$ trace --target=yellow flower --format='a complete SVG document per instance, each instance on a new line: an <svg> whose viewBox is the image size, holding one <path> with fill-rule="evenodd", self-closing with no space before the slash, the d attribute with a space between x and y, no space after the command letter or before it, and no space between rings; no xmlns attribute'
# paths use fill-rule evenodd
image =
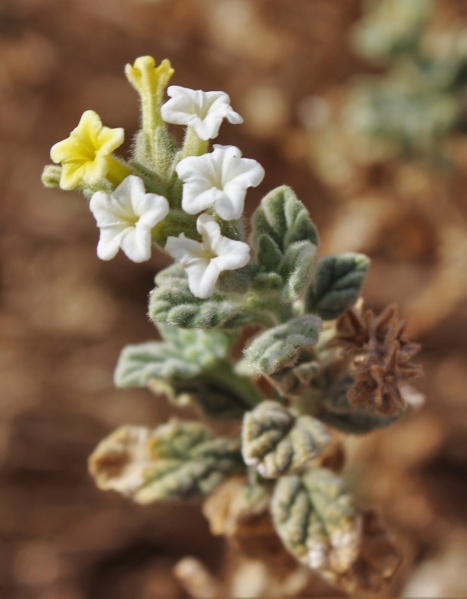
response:
<svg viewBox="0 0 467 599"><path fill-rule="evenodd" d="M125 68L125 73L129 81L135 89L141 95L144 110L144 103L148 104L147 108L150 112L157 112L160 108L165 90L171 77L174 72L169 60L164 59L157 68L156 63L153 57L149 56L144 56L136 59L133 65L127 64Z"/></svg>
<svg viewBox="0 0 467 599"><path fill-rule="evenodd" d="M124 142L124 131L121 127L113 129L103 126L100 118L92 109L84 112L77 127L71 132L68 138L55 144L51 149L51 159L56 163L62 163L62 170L60 180L60 187L65 190L75 189L81 182L91 186L97 185L106 177L114 183L120 182L131 171L123 164L110 154Z"/></svg>

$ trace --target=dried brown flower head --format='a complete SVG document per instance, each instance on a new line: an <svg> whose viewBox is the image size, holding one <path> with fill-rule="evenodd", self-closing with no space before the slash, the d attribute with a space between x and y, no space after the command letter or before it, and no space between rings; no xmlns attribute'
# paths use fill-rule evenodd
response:
<svg viewBox="0 0 467 599"><path fill-rule="evenodd" d="M352 376L355 382L346 395L351 404L362 409L374 411L383 415L395 415L407 408L408 403L404 393L404 384L423 375L421 365L413 363L412 359L419 349L419 345L413 342L405 333L406 322L399 319L397 305L392 304L377 316L370 309L364 310L362 302L347 311L336 322L336 335L329 346L341 348L343 356L349 358L353 363Z"/></svg>

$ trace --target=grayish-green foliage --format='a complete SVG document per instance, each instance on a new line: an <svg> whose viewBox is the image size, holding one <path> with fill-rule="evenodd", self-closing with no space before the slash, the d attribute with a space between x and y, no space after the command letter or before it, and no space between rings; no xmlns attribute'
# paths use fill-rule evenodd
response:
<svg viewBox="0 0 467 599"><path fill-rule="evenodd" d="M345 253L337 255L325 257L319 261L312 283L306 293L306 311L318 313L324 320L331 320L336 318L355 303L359 296L361 288L366 276L370 261L365 255L354 253Z"/></svg>
<svg viewBox="0 0 467 599"><path fill-rule="evenodd" d="M283 289L283 299L287 302L292 302L296 300L309 283L318 246L319 240L318 234L315 226L312 222L305 207L296 197L292 190L285 185L272 191L264 197L259 208L255 212L252 219L253 227L251 241L255 249L260 271L257 277L261 280L265 273L275 273L281 277Z"/></svg>
<svg viewBox="0 0 467 599"><path fill-rule="evenodd" d="M209 298L205 300L193 296L188 287L187 277L183 266L174 264L158 274L156 278L156 287L150 295L149 314L152 320L158 323L164 323L186 328L222 328L229 329L264 321L269 316L249 307L245 302L245 294L227 295L217 292Z"/></svg>
<svg viewBox="0 0 467 599"><path fill-rule="evenodd" d="M172 499L190 499L207 495L211 492L229 476L242 469L242 463L238 439L232 439L214 436L206 427L196 422L182 422L174 419L154 430L137 426L126 426L118 429L100 443L90 458L90 470L100 488L106 490L114 490L132 498L139 503L148 503L159 500Z"/></svg>
<svg viewBox="0 0 467 599"><path fill-rule="evenodd" d="M241 468L241 459L238 440L216 437L204 426L195 422L181 422L173 419L171 422L156 429L150 444L150 452L155 462L145 470L143 485L139 492L139 501L143 503L170 498L189 499L208 495L230 475Z"/></svg>
<svg viewBox="0 0 467 599"><path fill-rule="evenodd" d="M252 411L245 414L242 431L242 454L246 464L254 468L265 478L275 478L301 470L312 460L318 457L330 442L330 438L325 426L316 419L306 415L296 417L287 409L274 401L264 401Z"/></svg>
<svg viewBox="0 0 467 599"><path fill-rule="evenodd" d="M360 535L358 519L350 496L344 487L342 480L329 470L318 468L308 470L302 474L285 476L277 481L272 500L272 512L274 524L278 533L289 552L301 562L312 568L345 572L355 560L358 554Z"/></svg>
<svg viewBox="0 0 467 599"><path fill-rule="evenodd" d="M285 301L292 302L296 300L307 286L309 284L317 252L317 246L310 242L303 240L295 243L289 246L285 252L283 259L280 265L280 272L285 282L283 293Z"/></svg>
<svg viewBox="0 0 467 599"><path fill-rule="evenodd" d="M219 330L202 330L182 329L168 325L158 325L165 340L160 342L151 342L128 346L122 351L115 372L115 382L118 387L147 387L156 392L165 394L171 402L181 406L194 405L200 408L209 417L222 419L241 418L245 411L251 408L251 401L256 398L257 393L249 379L234 374L227 358L233 338L232 335Z"/></svg>
<svg viewBox="0 0 467 599"><path fill-rule="evenodd" d="M301 352L315 345L318 341L321 328L321 319L314 315L304 315L292 319L285 323L265 331L253 340L245 352L245 356L252 369L258 373L269 374L293 365L298 359Z"/></svg>
<svg viewBox="0 0 467 599"><path fill-rule="evenodd" d="M166 341L158 341L126 346L121 352L115 372L115 383L117 387L128 387L132 386L145 387L153 379L189 379L200 374L205 369L211 367L219 360L225 358L228 354L232 338L223 332L216 330L205 331L180 329L169 325L159 325L159 330Z"/></svg>

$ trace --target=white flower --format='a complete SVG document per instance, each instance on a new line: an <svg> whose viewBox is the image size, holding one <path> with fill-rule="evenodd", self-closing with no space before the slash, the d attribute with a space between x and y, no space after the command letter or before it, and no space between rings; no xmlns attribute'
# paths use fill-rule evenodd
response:
<svg viewBox="0 0 467 599"><path fill-rule="evenodd" d="M220 227L210 215L204 214L197 219L197 229L203 239L201 243L188 238L182 233L177 237L168 236L165 249L172 257L184 266L187 272L189 288L195 297L206 299L212 295L218 278L221 272L229 270L236 270L248 264L250 257L250 248L248 244L222 236L220 231Z"/></svg>
<svg viewBox="0 0 467 599"><path fill-rule="evenodd" d="M183 189L182 206L183 210L190 214L196 214L213 206L220 217L225 220L234 220L240 218L243 212L244 202L247 188L259 185L263 179L265 173L263 168L256 160L241 158L241 151L233 146L214 145L214 152L200 156L190 156L180 161L176 168L177 174L184 183Z"/></svg>
<svg viewBox="0 0 467 599"><path fill-rule="evenodd" d="M239 124L243 122L242 117L230 107L230 97L225 92L217 91L204 92L200 90L193 90L178 86L170 86L166 92L171 98L161 108L162 119L168 123L180 125L187 125L193 128L198 136L205 141L217 137L221 122L225 117L231 124Z"/></svg>
<svg viewBox="0 0 467 599"><path fill-rule="evenodd" d="M93 194L90 203L90 208L97 222L97 226L101 229L97 252L98 257L103 260L110 260L115 256L120 247L133 262L142 262L150 259L151 251L151 229L166 217L169 211L168 201L163 197L156 194L145 192L144 183L139 177L130 175L110 194L100 191Z"/></svg>

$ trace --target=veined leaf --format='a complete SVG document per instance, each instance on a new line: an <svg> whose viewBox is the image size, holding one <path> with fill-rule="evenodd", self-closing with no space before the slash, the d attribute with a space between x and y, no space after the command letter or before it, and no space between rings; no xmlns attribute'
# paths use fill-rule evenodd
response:
<svg viewBox="0 0 467 599"><path fill-rule="evenodd" d="M207 428L196 422L182 422L174 420L153 430L136 426L128 426L118 429L100 443L90 458L90 471L94 478L98 487L104 490L115 490L143 504L166 499L191 499L208 495L230 475L243 469L238 439L215 437Z"/></svg>
<svg viewBox="0 0 467 599"><path fill-rule="evenodd" d="M318 468L308 470L300 475L291 475L280 478L276 483L271 506L274 524L279 535L288 551L302 563L315 570L331 570L338 573L347 571L358 556L360 541L360 521L355 510L350 496L345 489L342 480L329 470Z"/></svg>
<svg viewBox="0 0 467 599"><path fill-rule="evenodd" d="M264 478L274 478L302 470L310 461L318 457L330 442L330 437L324 425L317 420L307 415L295 417L289 410L274 401L264 401L252 411L245 414L242 431L242 452L245 463L249 466L255 468Z"/></svg>
<svg viewBox="0 0 467 599"><path fill-rule="evenodd" d="M319 241L317 230L309 217L307 209L297 198L292 190L283 185L267 194L254 214L252 220L253 229L251 240L256 252L256 256L260 269L256 279L266 274L277 273L283 280L283 300L287 302L294 302L309 284Z"/></svg>
<svg viewBox="0 0 467 599"><path fill-rule="evenodd" d="M214 293L210 298L204 300L196 297L190 292L185 271L181 265L174 264L157 275L156 280L156 287L150 295L149 316L157 323L163 323L185 328L200 328L204 329L215 328L231 329L250 324L263 322L269 315L249 307L245 294L229 294L228 296L218 292Z"/></svg>
<svg viewBox="0 0 467 599"><path fill-rule="evenodd" d="M283 324L267 330L255 337L245 352L246 359L254 371L265 374L271 374L283 368L292 366L298 359L301 352L313 346L317 343L321 329L321 320L315 315L304 315L290 320Z"/></svg>
<svg viewBox="0 0 467 599"><path fill-rule="evenodd" d="M324 320L331 320L336 318L355 303L358 298L370 264L369 258L362 254L350 253L344 253L339 255L325 257L319 262L311 284L306 294L305 307L307 312L319 314Z"/></svg>

